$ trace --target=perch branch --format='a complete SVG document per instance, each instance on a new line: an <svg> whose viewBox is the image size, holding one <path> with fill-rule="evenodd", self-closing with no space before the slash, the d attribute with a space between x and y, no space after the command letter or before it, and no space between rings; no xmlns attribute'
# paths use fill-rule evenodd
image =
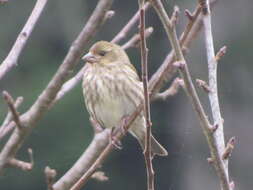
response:
<svg viewBox="0 0 253 190"><path fill-rule="evenodd" d="M14 157L16 153L22 145L25 139L36 125L39 120L48 110L52 101L53 101L69 74L73 69L76 64L79 60L83 52L84 47L91 38L102 24L106 13L112 5L113 0L100 0L98 3L96 8L83 29L77 38L73 43L63 62L56 73L51 80L48 85L35 102L27 112L20 117L21 124L24 126L25 130L14 130L11 136L3 148L0 154L0 172L3 172L4 168L8 161L10 159Z"/></svg>
<svg viewBox="0 0 253 190"><path fill-rule="evenodd" d="M16 41L13 46L8 55L5 59L0 66L0 81L4 76L8 71L10 71L16 64L17 66L18 59L28 40L45 6L47 2L47 0L37 0L37 1L32 12L27 21L24 27L18 36Z"/></svg>

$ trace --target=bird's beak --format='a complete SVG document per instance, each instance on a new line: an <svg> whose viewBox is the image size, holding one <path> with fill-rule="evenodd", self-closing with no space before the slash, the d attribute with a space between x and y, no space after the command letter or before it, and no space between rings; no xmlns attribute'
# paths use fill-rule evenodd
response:
<svg viewBox="0 0 253 190"><path fill-rule="evenodd" d="M86 62L93 63L97 62L98 61L96 57L90 52L88 53L82 57L82 60Z"/></svg>

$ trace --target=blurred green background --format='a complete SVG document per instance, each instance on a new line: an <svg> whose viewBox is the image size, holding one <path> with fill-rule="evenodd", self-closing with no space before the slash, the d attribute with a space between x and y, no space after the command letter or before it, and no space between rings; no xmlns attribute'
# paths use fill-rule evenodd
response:
<svg viewBox="0 0 253 190"><path fill-rule="evenodd" d="M251 84L253 80L252 74L252 38L253 28L252 19L253 15L252 8L253 4L251 0L224 0L217 3L213 12L212 22L216 50L225 45L229 47L226 55L219 63L218 77L220 102L224 122L226 139L236 135L237 144L230 160L230 172L237 189L251 189L253 185L251 168L253 168L251 147L253 143L252 110L253 89ZM156 189L165 190L203 189L207 190L220 189L214 169L207 163L206 158L210 156L207 144L191 106L182 89L177 95L164 102L159 101L152 104L152 111L153 133L168 150L169 156L165 158L156 158L153 163L156 174ZM56 0L49 1L19 60L19 65L10 71L0 83L0 90L8 90L14 97L23 96L25 101L19 109L22 114L30 107L47 84L63 60L71 43L76 37L86 22L97 2L93 0L81 1ZM0 190L33 189L39 190L46 189L46 185L43 171L46 165L56 169L60 177L71 167L88 145L94 135L88 120L88 116L84 106L80 83L48 112L38 124L19 152L17 157L28 161L27 148L31 147L34 152L35 166L31 172L24 172L17 169L8 169L3 176L0 176ZM123 141L123 150L113 152L104 164L102 169L111 180L103 183L92 180L88 182L86 188L95 190L104 189L146 189L146 178L144 162L141 150L135 139L128 135ZM33 8L35 1L29 0L10 0L7 4L0 6L0 59L4 60ZM154 32L148 40L150 72L151 75L159 66L169 50L170 46L159 20L151 8L147 14L147 26L154 26ZM91 44L98 40L111 40L137 10L137 1L115 1L112 8L117 14L107 22L93 40ZM193 78L207 79L206 54L202 31L190 48L190 53L186 56ZM181 12L178 28L178 34L182 33L186 20L182 10L186 9L193 10L197 1L177 0L166 0L164 3L169 14L175 4L179 5ZM140 63L139 50L129 48L128 52L132 63L140 70ZM0 122L5 116L7 107L0 97ZM205 107L209 111L208 99L205 93L198 91ZM6 138L0 142L0 149L4 144ZM137 33L137 27L133 29L132 34ZM76 71L82 66L81 62Z"/></svg>

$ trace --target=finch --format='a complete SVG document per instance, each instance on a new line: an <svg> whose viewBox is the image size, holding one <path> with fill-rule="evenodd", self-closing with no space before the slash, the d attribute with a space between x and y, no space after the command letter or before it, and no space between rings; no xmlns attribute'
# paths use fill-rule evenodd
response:
<svg viewBox="0 0 253 190"><path fill-rule="evenodd" d="M82 58L87 64L87 68L84 72L82 85L85 104L88 111L91 117L100 124L101 127L108 128L116 127L125 116L130 116L144 99L143 89L143 85L139 78L135 68L131 63L125 51L118 45L105 41L99 41L92 46L87 54ZM139 142L144 151L145 146L145 139L146 133L145 118L142 112L130 126L129 131ZM166 156L168 153L157 141L152 135L151 138L151 151L153 155Z"/></svg>

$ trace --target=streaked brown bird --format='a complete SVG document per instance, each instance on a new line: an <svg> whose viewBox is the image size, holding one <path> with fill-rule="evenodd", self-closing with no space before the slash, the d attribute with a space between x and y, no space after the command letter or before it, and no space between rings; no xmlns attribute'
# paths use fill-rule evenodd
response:
<svg viewBox="0 0 253 190"><path fill-rule="evenodd" d="M144 98L143 91L143 86L134 67L131 63L125 51L118 45L104 41L99 41L92 46L87 54L82 59L87 63L87 68L84 73L82 86L85 103L90 116L104 128L109 128L116 127L123 118L133 113ZM145 146L145 136L146 132L145 119L143 113L138 116L130 127L129 132L136 138L137 138L143 150ZM168 152L151 136L151 152L155 155L166 156Z"/></svg>

